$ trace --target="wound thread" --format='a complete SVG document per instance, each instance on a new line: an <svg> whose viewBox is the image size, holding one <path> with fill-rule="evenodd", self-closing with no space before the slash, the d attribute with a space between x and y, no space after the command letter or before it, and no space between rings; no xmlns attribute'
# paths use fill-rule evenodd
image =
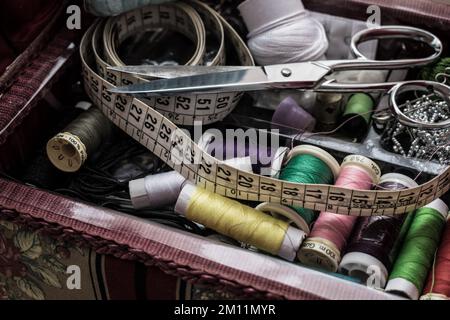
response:
<svg viewBox="0 0 450 320"><path fill-rule="evenodd" d="M428 299L432 300L437 299L450 299L450 219L448 219L445 227L440 245L433 262L433 267L429 274L427 283L423 292L421 299Z"/></svg>
<svg viewBox="0 0 450 320"><path fill-rule="evenodd" d="M299 258L302 263L319 268L322 268L332 272L336 272L340 261L341 253L344 249L350 236L357 217L342 215L326 212L321 212L308 238L303 244L299 254ZM335 185L355 190L369 190L378 182L380 170L376 164L366 157L355 155L350 155L344 159L339 176L336 181Z"/></svg>
<svg viewBox="0 0 450 320"><path fill-rule="evenodd" d="M186 216L189 219L205 226L217 232L270 253L274 255L278 255L288 260L294 260L296 252L305 236L304 232L290 226L284 221L275 218L262 212L202 188L196 187L190 184L186 184L183 188L181 192L175 207L175 211Z"/></svg>
<svg viewBox="0 0 450 320"><path fill-rule="evenodd" d="M394 264L388 283L386 287L386 291L394 292L405 296L411 299L418 299L429 271L432 265L434 256L439 243L449 208L438 198L430 204L420 209L416 210L414 218L405 238L404 243Z"/></svg>
<svg viewBox="0 0 450 320"><path fill-rule="evenodd" d="M380 272L375 275L377 279L372 278L372 283L366 285L384 288L386 284L388 275L398 251L399 245L403 240L409 227L413 215L403 214L404 215L388 216L364 217L358 218L344 256L339 266L339 271L345 274L358 277L365 282L373 272L375 266ZM386 190L397 190L417 186L416 182L405 175L393 173L389 173L382 176L379 185L377 189Z"/></svg>
<svg viewBox="0 0 450 320"><path fill-rule="evenodd" d="M303 145L294 148L289 154L288 158L289 158L284 168L282 168L278 179L292 182L314 184L332 184L339 169L339 166L337 162L330 154L319 148L307 145ZM292 207L298 214L304 222L300 224L308 227L306 228L296 225L309 234L311 224L317 219L318 213L309 209L298 207Z"/></svg>
<svg viewBox="0 0 450 320"><path fill-rule="evenodd" d="M46 148L49 159L55 167L64 172L74 172L80 169L90 154L97 150L102 144L112 134L112 124L102 113L97 107L92 107L82 113L61 132L49 140Z"/></svg>

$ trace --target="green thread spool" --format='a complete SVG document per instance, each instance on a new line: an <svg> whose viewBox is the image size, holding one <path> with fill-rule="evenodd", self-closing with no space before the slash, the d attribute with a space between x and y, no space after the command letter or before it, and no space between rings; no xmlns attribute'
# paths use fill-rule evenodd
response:
<svg viewBox="0 0 450 320"><path fill-rule="evenodd" d="M336 160L328 153L319 148L307 145L303 145L293 148L288 156L287 163L280 173L279 179L282 180L292 182L314 184L333 184L339 172L340 167ZM316 220L318 213L312 210L298 207L292 207L304 221L308 227L308 230L302 230L308 233L309 231L309 226Z"/></svg>
<svg viewBox="0 0 450 320"><path fill-rule="evenodd" d="M429 271L432 265L435 252L437 250L448 212L448 208L442 200L438 199L424 207L416 210L414 218L408 231L402 247L394 264L388 283L386 287L386 291L398 293L415 300L419 298Z"/></svg>
<svg viewBox="0 0 450 320"><path fill-rule="evenodd" d="M351 135L357 138L362 138L367 131L371 120L371 117L374 106L374 102L373 98L369 95L364 93L356 93L351 96L346 105L343 114L342 118L342 122L345 122L343 129L346 133Z"/></svg>
<svg viewBox="0 0 450 320"><path fill-rule="evenodd" d="M409 230L411 225L414 220L416 211L413 211L409 213L406 213L407 215L403 223L401 228L396 242L390 253L389 259L393 262L398 255L398 254L401 249L403 243L407 233Z"/></svg>

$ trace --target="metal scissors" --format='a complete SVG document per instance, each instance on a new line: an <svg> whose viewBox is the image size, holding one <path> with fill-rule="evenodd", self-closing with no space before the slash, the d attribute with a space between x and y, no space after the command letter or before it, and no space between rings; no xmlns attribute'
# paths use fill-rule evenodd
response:
<svg viewBox="0 0 450 320"><path fill-rule="evenodd" d="M141 97L162 96L169 96L183 93L230 92L238 91L242 92L272 89L297 89L312 90L322 92L357 92L390 91L390 103L392 111L399 116L399 121L403 121L410 126L434 128L445 126L450 126L450 120L445 122L425 124L413 120L402 114L396 100L397 94L408 89L435 89L450 104L450 87L434 82L427 81L370 83L340 83L331 77L334 72L354 70L378 70L401 69L430 64L440 56L443 48L440 40L430 32L417 28L406 26L382 26L375 28L362 30L354 35L351 40L350 47L357 59L347 60L327 60L253 67L243 66L129 66L110 67L110 69L139 76L165 78L143 83L113 88L111 92ZM372 40L403 38L427 44L434 52L426 58L387 60L374 60L366 58L358 48L361 43Z"/></svg>

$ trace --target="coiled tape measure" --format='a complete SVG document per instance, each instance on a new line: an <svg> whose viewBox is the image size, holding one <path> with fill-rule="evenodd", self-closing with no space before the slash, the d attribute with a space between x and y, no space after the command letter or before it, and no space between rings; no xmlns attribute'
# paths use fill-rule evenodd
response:
<svg viewBox="0 0 450 320"><path fill-rule="evenodd" d="M235 49L241 64L250 66L254 64L251 56L244 43L233 29L220 15L204 4L197 1L186 3L177 3L149 6L98 22L87 31L82 40L80 48L85 89L92 100L111 121L187 179L197 185L227 197L246 200L277 203L320 211L325 211L348 215L361 216L402 214L423 206L447 192L450 187L450 168L430 181L417 187L398 191L374 191L354 190L328 185L316 185L292 183L235 169L205 152L186 135L177 125L193 125L195 120L207 124L220 121L232 111L241 97L242 93L194 94L144 99L139 99L129 96L113 94L107 90L119 85L127 85L146 80L123 74L106 68L123 64L116 52L117 45L130 34L144 28L163 27L177 30L193 40L197 45L195 54L188 64L193 65L202 64L205 50L205 28L212 31L214 35L219 37L220 47L210 65L224 64L225 58L225 45L231 46ZM364 161L361 157L355 156L353 161Z"/></svg>

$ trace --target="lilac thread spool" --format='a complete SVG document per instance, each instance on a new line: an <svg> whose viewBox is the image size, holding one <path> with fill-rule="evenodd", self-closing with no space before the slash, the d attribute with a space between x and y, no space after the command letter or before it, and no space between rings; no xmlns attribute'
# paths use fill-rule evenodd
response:
<svg viewBox="0 0 450 320"><path fill-rule="evenodd" d="M314 128L316 123L316 119L310 114L297 104L297 102L292 97L288 97L281 101L273 115L272 120L272 128L279 129L281 133L287 134L291 133L292 134L294 130L305 131L311 132Z"/></svg>

